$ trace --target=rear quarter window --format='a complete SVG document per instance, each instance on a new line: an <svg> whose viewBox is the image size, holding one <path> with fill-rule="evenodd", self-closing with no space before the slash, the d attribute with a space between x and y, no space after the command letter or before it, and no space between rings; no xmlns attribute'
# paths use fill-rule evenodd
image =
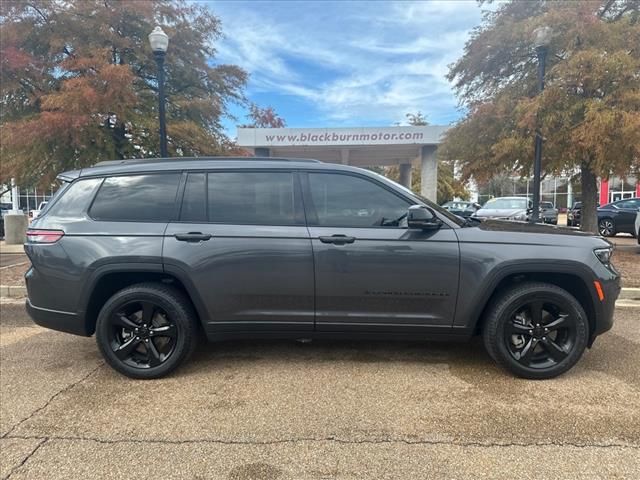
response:
<svg viewBox="0 0 640 480"><path fill-rule="evenodd" d="M58 217L68 219L83 218L91 200L103 179L101 178L93 178L89 179L83 179L77 180L65 188L64 185L49 203L42 215L48 218L53 217Z"/></svg>
<svg viewBox="0 0 640 480"><path fill-rule="evenodd" d="M180 173L163 173L161 174L148 174L110 177L105 179L97 194L90 211L90 215L94 220L113 221L125 221L158 222L170 221L174 215L176 203L176 195L180 178Z"/></svg>

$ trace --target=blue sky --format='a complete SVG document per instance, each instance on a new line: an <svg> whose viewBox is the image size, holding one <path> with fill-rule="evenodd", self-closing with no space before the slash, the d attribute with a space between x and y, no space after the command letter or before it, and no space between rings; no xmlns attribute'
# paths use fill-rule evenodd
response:
<svg viewBox="0 0 640 480"><path fill-rule="evenodd" d="M342 1L338 2L286 1L213 1L208 5L222 21L224 38L216 44L217 54L216 62L238 64L249 72L250 78L246 94L250 100L262 106L271 105L283 116L290 127L355 126L383 126L403 123L407 112L422 111L432 124L449 124L462 116L450 85L445 76L448 65L459 57L472 28L481 22L481 9L474 0L425 2ZM230 135L235 136L235 124L245 121L243 108L233 108L239 122L228 120L225 125Z"/></svg>

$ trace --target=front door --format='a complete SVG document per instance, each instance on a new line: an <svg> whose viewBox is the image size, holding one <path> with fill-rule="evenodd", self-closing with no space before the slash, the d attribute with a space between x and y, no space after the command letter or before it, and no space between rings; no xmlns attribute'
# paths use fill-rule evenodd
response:
<svg viewBox="0 0 640 480"><path fill-rule="evenodd" d="M305 332L313 330L314 316L313 261L310 239L304 221L300 191L296 176L291 171L215 171L187 174L179 220L170 223L165 233L163 255L165 267L169 272L182 272L192 285L205 311L205 323L210 333L237 331L263 332L286 330Z"/></svg>
<svg viewBox="0 0 640 480"><path fill-rule="evenodd" d="M437 330L447 330L452 326L458 286L459 252L457 238L453 230L445 226L437 231L407 230L405 217L411 202L372 178L344 172L320 173L310 172L303 176L305 206L315 261L316 327L317 331L342 331L353 330L377 332L389 331L406 333L424 331L426 327L433 327Z"/></svg>

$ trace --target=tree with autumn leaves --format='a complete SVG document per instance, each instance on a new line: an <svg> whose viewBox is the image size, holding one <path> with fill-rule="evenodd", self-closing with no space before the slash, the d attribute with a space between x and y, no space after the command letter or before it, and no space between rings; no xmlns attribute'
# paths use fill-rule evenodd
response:
<svg viewBox="0 0 640 480"><path fill-rule="evenodd" d="M461 161L464 176L485 182L498 172L509 172L514 175L531 176L534 153L534 132L539 128L544 140L542 163L545 174L579 174L581 178L583 210L582 230L596 231L597 178L640 172L640 2L633 0L533 1L514 1L497 5L493 11L486 13L483 23L473 33L466 45L463 56L450 68L449 76L468 114L448 132L440 151L442 158ZM536 81L537 63L533 44L534 30L547 25L553 32L547 58L546 88L542 94L537 94Z"/></svg>
<svg viewBox="0 0 640 480"><path fill-rule="evenodd" d="M171 37L166 62L166 84L168 147L170 156L194 156L226 153L233 146L223 132L220 122L232 102L244 102L243 91L248 75L238 66L215 64L215 43L221 36L221 22L204 5L180 0L162 1L73 0L62 2L56 0L8 1L0 2L1 58L0 72L1 148L2 165L0 183L15 176L21 184L50 182L56 172L87 166L102 160L157 156L159 147L156 66L147 36L157 24Z"/></svg>

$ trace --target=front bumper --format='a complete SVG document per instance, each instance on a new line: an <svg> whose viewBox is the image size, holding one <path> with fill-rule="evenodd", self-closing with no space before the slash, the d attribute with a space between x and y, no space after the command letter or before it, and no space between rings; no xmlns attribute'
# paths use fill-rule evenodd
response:
<svg viewBox="0 0 640 480"><path fill-rule="evenodd" d="M603 281L602 279L599 280L604 294L604 299L596 303L595 308L596 312L595 324L590 337L589 346L592 345L596 337L606 332L612 328L614 320L615 303L621 291L620 276L617 276Z"/></svg>
<svg viewBox="0 0 640 480"><path fill-rule="evenodd" d="M87 331L84 320L75 313L48 309L34 306L28 297L25 303L26 309L29 315L35 323L43 327L63 332L84 336L89 336L92 334Z"/></svg>

